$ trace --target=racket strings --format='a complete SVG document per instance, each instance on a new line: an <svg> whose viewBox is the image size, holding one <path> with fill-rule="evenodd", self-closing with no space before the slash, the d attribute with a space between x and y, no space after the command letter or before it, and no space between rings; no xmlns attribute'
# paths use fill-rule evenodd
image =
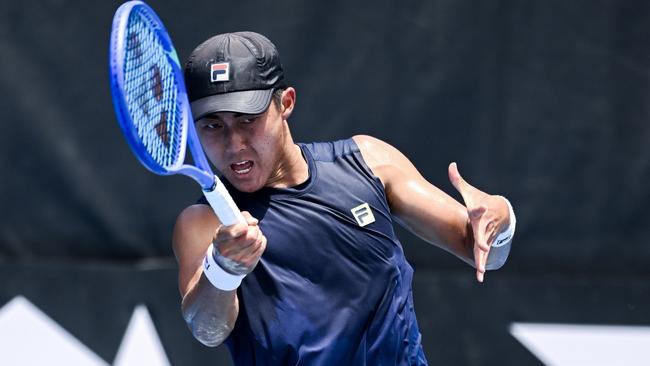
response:
<svg viewBox="0 0 650 366"><path fill-rule="evenodd" d="M145 16L137 11L133 11L129 17L126 33L126 46L124 66L124 93L127 105L138 136L152 158L160 165L167 168L179 163L181 151L182 135L181 111L177 99L177 82L174 71L169 63L167 54L157 37L156 31Z"/></svg>

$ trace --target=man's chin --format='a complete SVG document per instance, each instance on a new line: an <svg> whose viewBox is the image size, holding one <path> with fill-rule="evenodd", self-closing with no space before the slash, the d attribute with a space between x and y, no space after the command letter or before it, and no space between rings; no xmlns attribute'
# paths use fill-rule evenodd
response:
<svg viewBox="0 0 650 366"><path fill-rule="evenodd" d="M246 187L235 186L236 189L241 192L246 193L252 193L257 191L263 187L252 187L244 186Z"/></svg>
<svg viewBox="0 0 650 366"><path fill-rule="evenodd" d="M228 177L228 180L233 187L239 191L245 193L252 193L257 191L263 188L263 184L257 184L256 182L248 180L243 180L235 178Z"/></svg>

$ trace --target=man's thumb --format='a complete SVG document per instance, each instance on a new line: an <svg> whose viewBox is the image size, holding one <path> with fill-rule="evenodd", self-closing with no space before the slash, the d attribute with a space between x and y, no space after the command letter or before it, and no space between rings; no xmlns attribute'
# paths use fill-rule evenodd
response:
<svg viewBox="0 0 650 366"><path fill-rule="evenodd" d="M456 162L451 162L448 168L448 170L449 180L459 193L463 194L464 190L464 183L463 179L460 174Z"/></svg>

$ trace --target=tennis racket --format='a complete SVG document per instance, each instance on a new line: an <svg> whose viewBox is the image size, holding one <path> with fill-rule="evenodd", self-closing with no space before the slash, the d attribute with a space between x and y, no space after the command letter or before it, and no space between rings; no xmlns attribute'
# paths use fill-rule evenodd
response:
<svg viewBox="0 0 650 366"><path fill-rule="evenodd" d="M223 225L232 225L245 220L221 181L212 172L196 134L178 57L163 23L151 8L141 1L128 1L119 7L114 16L110 41L109 60L112 98L120 127L131 149L141 163L149 170L160 175L182 174L193 178L202 188L204 195ZM195 165L185 164L186 145L190 150Z"/></svg>

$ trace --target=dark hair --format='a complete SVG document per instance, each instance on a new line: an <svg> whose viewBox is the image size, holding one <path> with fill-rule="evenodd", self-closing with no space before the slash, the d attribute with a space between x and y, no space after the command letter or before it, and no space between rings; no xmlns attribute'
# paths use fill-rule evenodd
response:
<svg viewBox="0 0 650 366"><path fill-rule="evenodd" d="M285 89L286 88L278 88L274 90L272 96L272 101L275 105L278 110L281 110L282 104L282 94Z"/></svg>

